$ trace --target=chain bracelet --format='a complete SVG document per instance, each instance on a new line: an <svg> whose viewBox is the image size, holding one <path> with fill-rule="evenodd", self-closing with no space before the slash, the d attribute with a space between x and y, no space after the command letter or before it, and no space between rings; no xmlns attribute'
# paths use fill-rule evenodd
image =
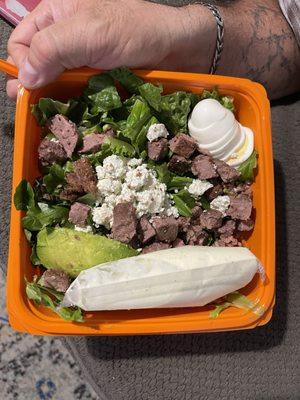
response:
<svg viewBox="0 0 300 400"><path fill-rule="evenodd" d="M222 51L224 46L224 22L220 13L217 7L214 5L203 2L194 2L189 4L198 4L202 5L208 8L212 13L216 20L217 24L217 37L215 51L211 67L209 73L214 75L216 71L220 60Z"/></svg>

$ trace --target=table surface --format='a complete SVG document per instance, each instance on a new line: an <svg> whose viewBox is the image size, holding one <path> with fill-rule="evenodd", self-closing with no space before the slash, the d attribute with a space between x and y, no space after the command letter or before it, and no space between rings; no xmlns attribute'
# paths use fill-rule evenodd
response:
<svg viewBox="0 0 300 400"><path fill-rule="evenodd" d="M0 381L4 398L24 399L24 393L34 399L45 398L59 398L63 400L74 399L149 400L202 399L250 400L299 399L300 387L300 281L299 228L300 224L299 201L300 96L296 95L277 102L272 106L272 119L276 197L277 273L277 298L273 318L269 324L251 331L204 334L161 336L127 337L78 337L57 339L32 337L12 332L6 323L5 316L0 317L1 340L0 345L0 372L4 373ZM4 78L0 76L0 224L1 268L5 271L8 239L13 133L14 104L7 99L4 92L5 84ZM5 44L11 29L0 20L0 56L5 58ZM3 313L4 291L1 289L0 313Z"/></svg>

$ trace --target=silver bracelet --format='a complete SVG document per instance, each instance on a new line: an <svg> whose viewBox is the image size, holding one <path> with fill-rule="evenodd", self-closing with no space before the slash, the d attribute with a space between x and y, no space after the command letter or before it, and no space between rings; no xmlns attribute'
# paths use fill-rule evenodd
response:
<svg viewBox="0 0 300 400"><path fill-rule="evenodd" d="M216 20L217 24L217 35L216 46L214 55L211 67L209 73L211 74L215 74L217 68L220 60L222 51L224 46L224 22L219 12L218 8L214 5L203 2L194 2L189 4L198 4L202 5L208 8L212 13Z"/></svg>

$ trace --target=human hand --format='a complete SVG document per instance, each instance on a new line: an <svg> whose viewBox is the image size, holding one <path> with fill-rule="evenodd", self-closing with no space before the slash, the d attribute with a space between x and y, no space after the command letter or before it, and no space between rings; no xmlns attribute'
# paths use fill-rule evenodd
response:
<svg viewBox="0 0 300 400"><path fill-rule="evenodd" d="M83 2L79 0L42 0L38 7L21 22L11 35L8 45L9 59L19 67L19 81L11 78L7 84L8 95L13 98L16 96L18 83L21 82L26 88L33 89L43 86L58 77L63 70L84 66L102 69L109 69L121 66L170 69L185 69L186 60L191 58L184 53L193 39L193 27L197 22L190 18L186 8L177 8L161 5L140 0L121 0L117 2L113 0L87 0Z"/></svg>

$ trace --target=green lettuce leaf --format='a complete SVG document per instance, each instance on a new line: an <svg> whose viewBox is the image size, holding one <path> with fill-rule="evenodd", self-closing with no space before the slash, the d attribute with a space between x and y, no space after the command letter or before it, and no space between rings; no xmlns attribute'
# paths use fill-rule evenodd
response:
<svg viewBox="0 0 300 400"><path fill-rule="evenodd" d="M17 210L27 210L34 207L35 205L35 197L34 192L31 185L27 180L23 179L17 187L14 196L14 204Z"/></svg>
<svg viewBox="0 0 300 400"><path fill-rule="evenodd" d="M255 314L261 316L265 313L265 308L258 303L253 301L249 299L244 295L237 291L231 293L226 296L226 301L230 303L234 306L245 310L249 310Z"/></svg>
<svg viewBox="0 0 300 400"><path fill-rule="evenodd" d="M93 94L101 91L106 88L115 86L114 85L114 81L112 77L107 73L104 73L100 74L94 75L89 78L87 87L84 92L87 95Z"/></svg>
<svg viewBox="0 0 300 400"><path fill-rule="evenodd" d="M216 305L214 310L210 312L209 317L209 318L214 319L218 317L222 311L226 309L232 305L232 304L228 302L223 302L225 303L218 304Z"/></svg>
<svg viewBox="0 0 300 400"><path fill-rule="evenodd" d="M130 144L122 140L114 138L108 137L102 145L100 150L95 153L87 155L92 165L96 166L102 164L103 160L107 157L113 154L123 157L128 157L133 158L135 155L135 151L134 147Z"/></svg>
<svg viewBox="0 0 300 400"><path fill-rule="evenodd" d="M33 301L37 304L49 308L65 320L69 321L80 322L84 322L82 314L82 310L78 307L66 308L59 307L59 305L62 300L64 296L63 293L61 293L49 288L47 288L38 283L37 277L35 277L33 281L26 283L26 293L28 298Z"/></svg>
<svg viewBox="0 0 300 400"><path fill-rule="evenodd" d="M193 95L185 92L180 91L168 95L162 96L161 101L161 110L158 116L159 121L165 124L170 132L175 135L181 132L187 132L187 126L188 116L191 110L192 104Z"/></svg>
<svg viewBox="0 0 300 400"><path fill-rule="evenodd" d="M138 94L139 92L139 86L141 86L145 82L126 67L121 67L112 70L108 72L109 75L120 83L129 93L134 94Z"/></svg>
<svg viewBox="0 0 300 400"><path fill-rule="evenodd" d="M188 177L183 176L179 176L175 174L172 173L171 178L168 184L167 185L169 191L179 190L183 189L187 186L191 184L193 181L193 179Z"/></svg>
<svg viewBox="0 0 300 400"><path fill-rule="evenodd" d="M43 183L46 187L46 191L51 194L56 194L58 188L62 186L65 182L65 172L63 168L59 165L55 163L49 168L49 170L48 174L43 177Z"/></svg>
<svg viewBox="0 0 300 400"><path fill-rule="evenodd" d="M122 103L119 95L116 88L114 86L110 86L110 87L105 88L99 92L96 93L88 96L88 97L92 103L91 114L94 115L116 109L122 106Z"/></svg>
<svg viewBox="0 0 300 400"><path fill-rule="evenodd" d="M155 171L160 182L165 184L168 185L171 179L171 172L168 170L167 163L158 164L152 161L149 161L148 163L148 167L154 170L156 170Z"/></svg>
<svg viewBox="0 0 300 400"><path fill-rule="evenodd" d="M177 208L180 215L186 217L191 217L192 215L192 210L195 206L195 200L187 190L182 190L172 196L176 207Z"/></svg>
<svg viewBox="0 0 300 400"><path fill-rule="evenodd" d="M39 265L41 265L41 263L36 253L36 245L35 243L32 247L32 249L30 259L31 263L36 266Z"/></svg>
<svg viewBox="0 0 300 400"><path fill-rule="evenodd" d="M202 195L200 199L201 205L201 207L205 210L209 210L210 208L210 203L204 195Z"/></svg>
<svg viewBox="0 0 300 400"><path fill-rule="evenodd" d="M231 306L245 310L250 311L259 316L262 316L265 312L265 308L258 303L253 301L249 299L244 295L237 291L235 291L225 296L225 303L216 304L215 308L210 314L210 318L217 318L221 312Z"/></svg>
<svg viewBox="0 0 300 400"><path fill-rule="evenodd" d="M40 98L39 102L31 107L31 113L36 117L37 121L41 126L45 125L46 121L50 118L57 114L61 114L66 116L70 113L73 108L77 106L78 102L76 100L72 99L65 103L48 98Z"/></svg>
<svg viewBox="0 0 300 400"><path fill-rule="evenodd" d="M240 180L245 181L253 181L254 179L254 171L257 166L257 161L258 153L254 150L250 157L237 167L237 170L241 173Z"/></svg>
<svg viewBox="0 0 300 400"><path fill-rule="evenodd" d="M89 193L86 194L80 197L75 201L92 206L94 205L97 199L96 198L93 194Z"/></svg>
<svg viewBox="0 0 300 400"><path fill-rule="evenodd" d="M229 96L221 96L216 88L211 91L205 90L202 92L201 99L205 99L209 98L214 99L218 101L226 108L233 112L234 112L234 107L233 98Z"/></svg>
<svg viewBox="0 0 300 400"><path fill-rule="evenodd" d="M102 131L102 129L100 125L97 124L89 128L82 126L78 128L78 130L81 134L83 137L94 133L101 133Z"/></svg>
<svg viewBox="0 0 300 400"><path fill-rule="evenodd" d="M65 207L57 205L50 206L45 203L39 203L39 205L29 209L26 214L26 216L22 218L22 227L30 231L39 231L45 227L50 226L56 224L62 223L68 219L69 209Z"/></svg>
<svg viewBox="0 0 300 400"><path fill-rule="evenodd" d="M150 126L158 123L158 121L155 117L151 117L147 124L142 127L142 128L136 137L134 144L136 151L139 155L142 158L146 158L147 154L146 148L147 146L147 133Z"/></svg>
<svg viewBox="0 0 300 400"><path fill-rule="evenodd" d="M157 111L161 111L161 101L162 99L161 94L163 91L163 89L161 85L160 86L156 86L151 83L146 83L140 86L139 87L139 91L142 97L147 101L149 105Z"/></svg>
<svg viewBox="0 0 300 400"><path fill-rule="evenodd" d="M106 138L102 146L102 149L104 153L108 153L115 154L119 156L127 157L132 158L135 156L135 150L133 146L132 146L128 143L119 139L118 139L110 137Z"/></svg>
<svg viewBox="0 0 300 400"><path fill-rule="evenodd" d="M68 172L73 172L74 170L73 162L69 161L67 161L63 166L63 170L65 174L70 173Z"/></svg>
<svg viewBox="0 0 300 400"><path fill-rule="evenodd" d="M137 149L142 150L142 146L146 136L148 124L152 117L150 108L147 104L137 99L135 102L130 114L126 122L125 128L122 132L123 137L128 139L133 146Z"/></svg>

